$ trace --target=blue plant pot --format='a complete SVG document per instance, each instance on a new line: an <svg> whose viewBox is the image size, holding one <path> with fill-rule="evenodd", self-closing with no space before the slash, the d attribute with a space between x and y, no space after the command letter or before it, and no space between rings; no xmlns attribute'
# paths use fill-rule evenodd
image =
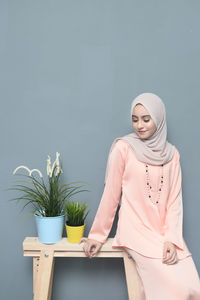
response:
<svg viewBox="0 0 200 300"><path fill-rule="evenodd" d="M65 221L65 215L58 216L54 217L44 217L38 214L35 214L36 225L39 239L40 242L46 244L53 244L58 242L62 239L62 235Z"/></svg>

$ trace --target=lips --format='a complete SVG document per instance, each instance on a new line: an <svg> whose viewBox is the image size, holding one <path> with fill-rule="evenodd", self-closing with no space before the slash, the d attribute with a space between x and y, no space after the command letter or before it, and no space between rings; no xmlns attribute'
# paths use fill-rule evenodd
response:
<svg viewBox="0 0 200 300"><path fill-rule="evenodd" d="M140 133L145 133L147 131L137 131Z"/></svg>

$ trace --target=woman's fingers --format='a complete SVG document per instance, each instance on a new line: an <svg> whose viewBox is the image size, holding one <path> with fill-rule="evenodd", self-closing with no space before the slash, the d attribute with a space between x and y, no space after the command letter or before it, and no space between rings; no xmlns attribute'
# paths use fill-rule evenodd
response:
<svg viewBox="0 0 200 300"><path fill-rule="evenodd" d="M97 253L99 250L100 246L96 243L91 243L93 244L89 244L88 247L88 257L90 257L90 258L97 254Z"/></svg>
<svg viewBox="0 0 200 300"><path fill-rule="evenodd" d="M97 247L94 248L93 246L93 250L92 248L90 252L90 257L92 257L98 252Z"/></svg>
<svg viewBox="0 0 200 300"><path fill-rule="evenodd" d="M83 241L84 242L83 249L87 257L88 255L88 246L89 242L87 238L81 238L81 239L79 243L80 245Z"/></svg>
<svg viewBox="0 0 200 300"><path fill-rule="evenodd" d="M83 237L82 239L81 237L81 241L80 239L79 244L81 244L83 242L87 241L87 238Z"/></svg>
<svg viewBox="0 0 200 300"><path fill-rule="evenodd" d="M89 257L91 257L92 248L94 247L94 244L92 243L88 245L88 247L87 252Z"/></svg>
<svg viewBox="0 0 200 300"><path fill-rule="evenodd" d="M92 256L96 255L101 247L101 245L97 245L96 243L95 248L95 249L90 252L92 252L91 256Z"/></svg>
<svg viewBox="0 0 200 300"><path fill-rule="evenodd" d="M163 263L169 264L173 264L177 262L178 261L177 252L177 251L174 244L170 242L166 241L164 244L163 251Z"/></svg>
<svg viewBox="0 0 200 300"><path fill-rule="evenodd" d="M168 244L166 243L164 243L163 252L163 260L165 260L167 258L168 254L167 250L168 252Z"/></svg>
<svg viewBox="0 0 200 300"><path fill-rule="evenodd" d="M167 244L165 242L163 249L163 262L166 261L169 257L169 251L168 253L169 249L169 248Z"/></svg>
<svg viewBox="0 0 200 300"><path fill-rule="evenodd" d="M170 257L169 260L168 259L167 264L173 264L177 262L177 255L175 251L172 253L171 259Z"/></svg>
<svg viewBox="0 0 200 300"><path fill-rule="evenodd" d="M87 250L88 246L88 242L87 238L81 238L81 239L79 243L80 245L83 241L84 242L83 249L86 255L88 256L87 252L88 254L88 248Z"/></svg>
<svg viewBox="0 0 200 300"><path fill-rule="evenodd" d="M91 240L87 238L81 238L80 242L78 243L84 242L83 249L87 257L91 258L92 257L98 252L102 245L103 244L94 240Z"/></svg>
<svg viewBox="0 0 200 300"><path fill-rule="evenodd" d="M164 255L163 262L164 263L166 263L170 257L170 253L166 251Z"/></svg>
<svg viewBox="0 0 200 300"><path fill-rule="evenodd" d="M164 259L163 260L164 263L169 264L173 264L177 262L177 255L176 250L172 249L171 252L167 252L167 257Z"/></svg>
<svg viewBox="0 0 200 300"><path fill-rule="evenodd" d="M90 258L92 255L93 248L95 247L94 243L88 242L85 244L85 251L86 255Z"/></svg>

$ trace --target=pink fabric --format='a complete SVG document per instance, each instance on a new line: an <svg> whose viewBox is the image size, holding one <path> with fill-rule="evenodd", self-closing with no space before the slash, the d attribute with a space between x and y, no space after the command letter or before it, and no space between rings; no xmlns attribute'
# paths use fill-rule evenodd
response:
<svg viewBox="0 0 200 300"><path fill-rule="evenodd" d="M115 144L110 157L110 164L104 191L96 215L89 233L88 238L104 243L108 236L111 229L117 208L120 202L121 195L121 206L119 212L117 230L113 241L112 248L125 246L136 251L144 256L155 258L163 258L163 245L164 241L169 241L175 244L177 249L178 258L181 259L191 255L184 240L182 233L183 217L183 213L182 194L180 156L176 148L172 160L165 164L163 168L164 181L159 204L154 205L148 197L146 184L145 163L137 159L133 150L128 143L123 140L118 140ZM158 165L149 165L150 183L152 187L152 197L157 196L158 185L162 166Z"/></svg>
<svg viewBox="0 0 200 300"><path fill-rule="evenodd" d="M156 258L148 258L140 254L133 250L128 248L124 248L131 256L135 261L137 270L141 280L141 300L183 300L200 300L200 281L192 256L187 257L179 261L175 264L169 265L162 263L162 259Z"/></svg>

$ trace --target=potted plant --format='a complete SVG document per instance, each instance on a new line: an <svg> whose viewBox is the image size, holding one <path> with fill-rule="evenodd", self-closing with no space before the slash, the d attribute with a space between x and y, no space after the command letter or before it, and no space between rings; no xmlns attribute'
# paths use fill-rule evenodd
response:
<svg viewBox="0 0 200 300"><path fill-rule="evenodd" d="M66 203L65 211L66 211L67 220L65 224L68 241L71 243L79 243L80 239L83 237L85 226L85 220L89 212L90 211L85 211L88 205L83 203L79 201L70 201Z"/></svg>
<svg viewBox="0 0 200 300"><path fill-rule="evenodd" d="M35 216L37 230L38 232L39 241L46 244L50 244L58 242L62 238L62 234L64 226L65 218L65 207L68 200L74 195L80 192L87 191L80 188L83 186L77 186L74 184L81 183L87 183L83 181L78 181L60 185L60 177L63 172L60 165L59 158L60 155L57 151L56 155L56 159L51 168L51 159L48 155L47 164L47 171L48 181L47 185L44 181L42 173L37 169L31 170L25 166L20 166L15 169L13 173L14 175L20 169L24 169L28 171L29 175L16 174L19 176L23 176L26 178L23 180L18 180L16 185L12 188L9 189L12 190L23 192L22 196L12 199L15 200L25 200L26 202L23 209L29 204L33 206L34 210L32 214ZM34 175L36 172L40 177Z"/></svg>

